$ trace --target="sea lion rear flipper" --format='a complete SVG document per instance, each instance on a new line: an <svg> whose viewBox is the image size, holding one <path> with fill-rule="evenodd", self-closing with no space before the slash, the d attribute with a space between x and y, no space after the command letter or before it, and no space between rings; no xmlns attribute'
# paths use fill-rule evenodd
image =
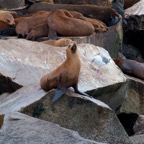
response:
<svg viewBox="0 0 144 144"><path fill-rule="evenodd" d="M55 102L56 101L66 93L66 77L65 72L63 73L61 73L57 80L57 88L53 97L52 102Z"/></svg>

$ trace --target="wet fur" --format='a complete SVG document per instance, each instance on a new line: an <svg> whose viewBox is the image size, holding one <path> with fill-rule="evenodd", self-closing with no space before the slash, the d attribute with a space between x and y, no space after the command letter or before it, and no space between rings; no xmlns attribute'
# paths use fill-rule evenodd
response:
<svg viewBox="0 0 144 144"><path fill-rule="evenodd" d="M114 59L114 61L118 66L124 73L129 74L133 76L135 76L139 78L144 80L144 64L136 61L135 60L125 59Z"/></svg>

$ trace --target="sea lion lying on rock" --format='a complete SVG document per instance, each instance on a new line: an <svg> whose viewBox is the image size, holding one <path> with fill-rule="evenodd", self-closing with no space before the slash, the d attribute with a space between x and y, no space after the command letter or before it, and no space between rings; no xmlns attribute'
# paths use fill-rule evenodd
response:
<svg viewBox="0 0 144 144"><path fill-rule="evenodd" d="M18 36L21 35L24 37L25 36L27 36L31 29L36 26L43 23L47 23L47 18L49 14L50 13L46 13L36 16L24 17L16 18L15 21L17 23L16 28L16 32Z"/></svg>
<svg viewBox="0 0 144 144"><path fill-rule="evenodd" d="M29 33L27 35L26 39L34 41L35 40L40 37L43 37L48 36L48 27L47 23L42 23L44 24L40 24L31 29Z"/></svg>
<svg viewBox="0 0 144 144"><path fill-rule="evenodd" d="M15 24L13 15L8 12L1 11L0 14L0 22L3 22L9 25L14 26Z"/></svg>
<svg viewBox="0 0 144 144"><path fill-rule="evenodd" d="M71 43L66 49L66 59L61 65L51 72L43 76L40 81L40 85L43 90L48 91L52 89L57 88L57 89L53 98L53 101L55 101L60 98L60 97L66 93L66 89L69 87L73 87L76 93L83 94L78 89L78 82L81 65L80 59L78 54L77 47L76 43Z"/></svg>
<svg viewBox="0 0 144 144"><path fill-rule="evenodd" d="M107 28L106 24L99 20L85 17L80 13L76 11L69 11L72 15L73 17L79 19L89 22L94 26L95 30L95 32L103 32L108 30L108 26Z"/></svg>
<svg viewBox="0 0 144 144"><path fill-rule="evenodd" d="M58 10L54 10L52 11L51 11L48 17L48 21L49 31L48 38L51 39L57 39L57 33L64 36L87 36L93 34L94 30L94 28L92 24L88 22L78 19L73 18L73 16L71 16L71 15L68 11Z"/></svg>
<svg viewBox="0 0 144 144"><path fill-rule="evenodd" d="M144 80L144 64L136 61L135 60L125 59L121 59L117 58L119 59L114 59L114 61L118 66L124 73L129 74L133 76L135 76L139 78Z"/></svg>
<svg viewBox="0 0 144 144"><path fill-rule="evenodd" d="M64 4L52 4L38 3L40 4L35 3L35 4L31 6L28 10L28 13L31 13L42 10L50 11L58 9L62 9L70 11L76 11L81 13L85 16L89 18L97 19L103 22L108 26L110 26L114 25L120 21L120 17L117 12L113 9L108 7L102 7L94 5L80 5Z"/></svg>
<svg viewBox="0 0 144 144"><path fill-rule="evenodd" d="M49 40L43 41L43 43L51 45L57 47L61 47L68 46L71 42L72 44L72 40L67 38L60 38L62 39L54 40Z"/></svg>

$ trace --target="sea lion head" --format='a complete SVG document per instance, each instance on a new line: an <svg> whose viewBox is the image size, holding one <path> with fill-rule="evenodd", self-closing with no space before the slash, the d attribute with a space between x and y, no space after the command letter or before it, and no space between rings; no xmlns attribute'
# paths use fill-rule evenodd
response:
<svg viewBox="0 0 144 144"><path fill-rule="evenodd" d="M15 25L14 18L10 13L6 12L4 14L4 12L0 14L0 21L7 23L9 25Z"/></svg>
<svg viewBox="0 0 144 144"><path fill-rule="evenodd" d="M67 50L67 53L74 53L72 54L76 53L77 49L77 44L74 42L73 42L69 44L66 50Z"/></svg>

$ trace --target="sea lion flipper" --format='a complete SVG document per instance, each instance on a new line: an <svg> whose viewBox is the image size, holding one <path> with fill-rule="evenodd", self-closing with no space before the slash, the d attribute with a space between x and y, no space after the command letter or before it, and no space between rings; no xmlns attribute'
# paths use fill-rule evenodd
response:
<svg viewBox="0 0 144 144"><path fill-rule="evenodd" d="M57 80L57 88L55 92L55 96L54 94L52 101L54 102L64 95L66 92L66 76L64 71L63 73L61 73Z"/></svg>
<svg viewBox="0 0 144 144"><path fill-rule="evenodd" d="M53 97L52 102L55 102L56 101L65 94L66 91L65 91L61 89L56 89L55 94Z"/></svg>
<svg viewBox="0 0 144 144"><path fill-rule="evenodd" d="M82 95L89 96L89 95L78 90L78 86L77 83L74 85L73 86L75 93L81 94Z"/></svg>

